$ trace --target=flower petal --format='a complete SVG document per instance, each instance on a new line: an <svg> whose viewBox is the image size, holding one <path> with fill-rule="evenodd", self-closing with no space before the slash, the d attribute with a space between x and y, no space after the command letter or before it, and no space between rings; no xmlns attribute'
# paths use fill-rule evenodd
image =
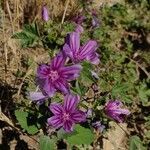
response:
<svg viewBox="0 0 150 150"><path fill-rule="evenodd" d="M78 103L79 103L80 97L77 95L73 95L69 94L71 95L66 95L65 98L64 103L64 107L65 111L69 112L70 114L70 112L74 112L76 108Z"/></svg>
<svg viewBox="0 0 150 150"><path fill-rule="evenodd" d="M46 79L44 85L43 90L47 93L49 97L53 97L53 96L56 91L55 87L54 86L49 80L50 79Z"/></svg>
<svg viewBox="0 0 150 150"><path fill-rule="evenodd" d="M73 122L70 120L66 120L63 125L64 130L67 132L72 132L73 130Z"/></svg>
<svg viewBox="0 0 150 150"><path fill-rule="evenodd" d="M65 54L67 56L71 59L73 59L73 52L68 44L64 44L63 49L63 51Z"/></svg>
<svg viewBox="0 0 150 150"><path fill-rule="evenodd" d="M55 88L61 91L62 92L64 93L62 94L67 94L71 91L69 91L69 86L67 82L66 81L66 80L60 78L60 79L55 82Z"/></svg>
<svg viewBox="0 0 150 150"><path fill-rule="evenodd" d="M88 42L83 45L80 49L80 57L84 58L83 59L87 57L89 55L91 55L91 53L95 52L97 47L97 42L92 40L89 40Z"/></svg>
<svg viewBox="0 0 150 150"><path fill-rule="evenodd" d="M97 53L93 52L92 54L87 55L86 60L91 62L92 63L96 65L99 64L100 61L99 56Z"/></svg>
<svg viewBox="0 0 150 150"><path fill-rule="evenodd" d="M112 110L114 114L118 115L122 114L125 115L129 115L130 113L131 112L127 109L115 109L117 110Z"/></svg>
<svg viewBox="0 0 150 150"><path fill-rule="evenodd" d="M71 114L71 118L75 123L82 122L86 121L86 113L82 111L78 110L77 110Z"/></svg>
<svg viewBox="0 0 150 150"><path fill-rule="evenodd" d="M39 65L39 67L37 69L37 77L42 78L46 78L49 73L50 68L51 67L45 64L41 64L43 65Z"/></svg>
<svg viewBox="0 0 150 150"><path fill-rule="evenodd" d="M84 30L82 26L78 24L77 25L75 29L75 32L82 33L83 33Z"/></svg>
<svg viewBox="0 0 150 150"><path fill-rule="evenodd" d="M74 65L66 67L61 68L60 71L62 78L64 78L68 80L72 80L76 79L79 75L80 72L82 68L82 66L77 64L78 65Z"/></svg>
<svg viewBox="0 0 150 150"><path fill-rule="evenodd" d="M47 98L49 97L42 94L44 93L40 92L29 92L28 97L30 99L33 101L35 101L40 104L45 101L46 97Z"/></svg>
<svg viewBox="0 0 150 150"><path fill-rule="evenodd" d="M68 44L70 48L73 52L74 53L78 51L80 47L80 34L76 32L71 32L73 33L68 34L66 38L66 44Z"/></svg>
<svg viewBox="0 0 150 150"><path fill-rule="evenodd" d="M110 110L119 108L123 105L121 101L115 100L116 101L111 100L107 102L106 105L106 109Z"/></svg>
<svg viewBox="0 0 150 150"><path fill-rule="evenodd" d="M62 52L59 53L55 56L51 62L51 68L55 70L56 69L60 68L60 67L64 66L66 59L66 55Z"/></svg>
<svg viewBox="0 0 150 150"><path fill-rule="evenodd" d="M49 107L49 108L52 112L53 114L57 115L61 115L62 114L63 108L61 104L56 103L52 103Z"/></svg>
<svg viewBox="0 0 150 150"><path fill-rule="evenodd" d="M124 120L124 116L122 115L116 115L118 116L113 115L111 118L115 120L120 123L122 123Z"/></svg>
<svg viewBox="0 0 150 150"><path fill-rule="evenodd" d="M56 128L61 128L59 127L63 126L63 120L58 116L54 116L49 118L48 117L47 121L49 125L51 125Z"/></svg>
<svg viewBox="0 0 150 150"><path fill-rule="evenodd" d="M125 115L129 115L130 113L131 112L127 109L123 109L121 108L123 104L122 103L122 102L117 100L113 101L111 100L107 102L105 106L105 113L111 118L119 122L123 122Z"/></svg>

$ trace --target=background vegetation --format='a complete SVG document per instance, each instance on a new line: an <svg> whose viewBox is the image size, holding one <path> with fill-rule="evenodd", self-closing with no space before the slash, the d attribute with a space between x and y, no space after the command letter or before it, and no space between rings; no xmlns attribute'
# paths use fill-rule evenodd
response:
<svg viewBox="0 0 150 150"><path fill-rule="evenodd" d="M100 149L109 150L114 148L119 149L143 150L150 148L150 69L150 4L149 0L138 0L104 1L79 1L75 2L70 0L68 7L66 1L39 1L31 1L9 0L1 1L0 12L0 40L1 44L0 49L0 89L1 111L0 120L0 149L27 149L39 149L39 144L41 150L52 149L61 149L70 148L70 145L75 145L75 149ZM84 134L70 137L61 132L56 136L61 139L57 141L55 136L48 136L53 130L47 129L47 125L44 123L49 115L44 104L40 108L34 105L26 96L26 92L35 90L35 75L37 64L44 62L48 62L50 57L54 56L61 47L63 43L67 33L73 31L75 26L73 18L78 15L83 15L85 18L82 24L84 29L82 36L82 43L88 39L94 39L99 43L98 52L100 56L101 63L93 69L98 75L98 80L90 75L91 68L90 64L85 63L80 78L75 82L75 87L71 90L85 98L85 107L91 107L98 111L96 112L106 128L103 134L97 134L78 125L76 130L80 133L86 132L90 138L80 143L79 139L86 139ZM101 111L101 107L109 99L118 99L122 101L132 113L125 123L118 125L103 118ZM49 9L50 19L46 24L41 18L41 6L47 3ZM92 26L93 10L95 11L98 22L98 27ZM59 101L61 95L57 94L51 101ZM97 86L98 90L93 90L93 85ZM63 13L66 8L67 10L66 14ZM53 148L48 146L53 144ZM66 18L63 20L63 14ZM61 140L63 137L64 141Z"/></svg>

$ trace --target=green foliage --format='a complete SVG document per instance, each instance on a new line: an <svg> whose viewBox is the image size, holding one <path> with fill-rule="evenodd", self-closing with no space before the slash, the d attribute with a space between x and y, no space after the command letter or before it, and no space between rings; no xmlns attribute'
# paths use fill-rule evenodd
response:
<svg viewBox="0 0 150 150"><path fill-rule="evenodd" d="M130 91L129 87L130 89L130 84L126 83L122 84L117 83L112 89L112 91L111 96L115 99L120 99L128 103L131 103L132 101L131 97L130 96L128 93L129 89Z"/></svg>
<svg viewBox="0 0 150 150"><path fill-rule="evenodd" d="M29 25L25 25L22 31L14 34L12 37L12 38L19 39L21 43L21 46L24 48L28 47L32 47L36 45L37 45L40 40L40 39L37 26L36 24L33 24Z"/></svg>
<svg viewBox="0 0 150 150"><path fill-rule="evenodd" d="M50 139L50 137L46 136L41 136L40 139L40 150L55 150L56 148L56 140L54 139Z"/></svg>
<svg viewBox="0 0 150 150"><path fill-rule="evenodd" d="M28 123L33 121L31 119L30 121L29 114L29 113L24 111L18 110L16 110L15 113L16 118L18 121L18 122L22 128L30 134L34 134L38 132L38 128L37 127L35 124L30 124Z"/></svg>
<svg viewBox="0 0 150 150"><path fill-rule="evenodd" d="M61 45L64 44L64 39L66 36L66 34L74 30L74 26L73 24L68 22L64 22L64 24L62 24L62 25L57 22L58 23L51 21L49 23L45 25L44 29L46 33L45 34L43 37L43 40L44 46L54 50L60 48Z"/></svg>
<svg viewBox="0 0 150 150"><path fill-rule="evenodd" d="M149 145L150 137L150 115L146 116L148 117L144 117L145 121L144 128L145 126L144 134L144 138L143 138L146 144L147 142Z"/></svg>
<svg viewBox="0 0 150 150"><path fill-rule="evenodd" d="M89 86L88 87L94 82L94 78L92 77L92 73L91 72L93 68L91 64L87 62L83 62L82 64L82 68L83 67L81 72L80 75L79 79L78 79L80 83L81 83L85 86Z"/></svg>
<svg viewBox="0 0 150 150"><path fill-rule="evenodd" d="M132 136L132 138L131 136L129 140L130 140L129 150L145 150L147 149L143 146L142 142L138 136Z"/></svg>
<svg viewBox="0 0 150 150"><path fill-rule="evenodd" d="M146 138L150 140L150 130L148 130L145 134Z"/></svg>
<svg viewBox="0 0 150 150"><path fill-rule="evenodd" d="M121 3L117 3L111 7L106 5L101 9L101 25L92 32L93 36L96 40L100 42L100 47L99 51L101 56L101 62L100 66L101 70L99 75L100 77L99 85L102 92L106 92L110 93L111 97L114 99L119 99L127 103L131 103L135 100L138 100L142 102L143 106L149 106L148 100L149 98L149 92L148 88L142 88L142 84L138 84L140 83L138 68L135 61L131 59L136 52L134 42L134 40L138 40L133 34L133 38L131 33L136 33L139 34L139 28L144 30L145 34L150 31L148 25L150 22L145 18L147 18L144 13L150 16L148 9L148 4L146 1L134 2L125 1ZM142 56L143 50L138 57L144 59L148 58L146 55ZM144 10L141 12L142 8ZM138 90L138 95L137 93Z"/></svg>
<svg viewBox="0 0 150 150"><path fill-rule="evenodd" d="M80 144L90 145L94 140L94 135L90 129L82 127L83 126L77 125L76 124L74 131L71 133L66 133L62 130L61 129L58 133L58 137L61 138L65 139L67 142L68 143L73 146L74 145L82 145Z"/></svg>
<svg viewBox="0 0 150 150"><path fill-rule="evenodd" d="M147 117L145 117L146 122L145 123L145 129L146 127L149 131L150 129L150 115Z"/></svg>
<svg viewBox="0 0 150 150"><path fill-rule="evenodd" d="M139 98L142 103L143 106L150 106L150 100L149 102L150 94L150 89L148 88L146 83L142 83L139 87L137 87L139 95Z"/></svg>
<svg viewBox="0 0 150 150"><path fill-rule="evenodd" d="M87 89L84 85L80 84L78 80L75 82L75 87L73 87L71 88L73 92L81 96L84 96L87 90Z"/></svg>

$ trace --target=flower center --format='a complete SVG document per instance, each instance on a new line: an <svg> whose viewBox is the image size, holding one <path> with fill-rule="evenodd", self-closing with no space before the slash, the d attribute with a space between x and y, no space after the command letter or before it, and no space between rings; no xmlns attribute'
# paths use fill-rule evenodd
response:
<svg viewBox="0 0 150 150"><path fill-rule="evenodd" d="M52 81L54 81L58 79L59 77L58 72L56 71L50 71L49 76Z"/></svg>
<svg viewBox="0 0 150 150"><path fill-rule="evenodd" d="M68 114L70 113L64 113L63 116L64 121L65 120L69 120L70 115Z"/></svg>
<svg viewBox="0 0 150 150"><path fill-rule="evenodd" d="M77 60L79 56L79 54L77 52L75 54L74 52L74 56Z"/></svg>
<svg viewBox="0 0 150 150"><path fill-rule="evenodd" d="M74 61L76 62L80 62L81 59L79 54L77 53L79 52L75 53L74 54Z"/></svg>

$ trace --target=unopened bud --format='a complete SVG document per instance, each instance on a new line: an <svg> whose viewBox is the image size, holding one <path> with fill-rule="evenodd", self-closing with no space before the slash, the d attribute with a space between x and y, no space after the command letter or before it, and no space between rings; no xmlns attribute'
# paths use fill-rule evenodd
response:
<svg viewBox="0 0 150 150"><path fill-rule="evenodd" d="M43 6L42 9L42 19L47 22L49 19L49 15L48 10L46 6Z"/></svg>

